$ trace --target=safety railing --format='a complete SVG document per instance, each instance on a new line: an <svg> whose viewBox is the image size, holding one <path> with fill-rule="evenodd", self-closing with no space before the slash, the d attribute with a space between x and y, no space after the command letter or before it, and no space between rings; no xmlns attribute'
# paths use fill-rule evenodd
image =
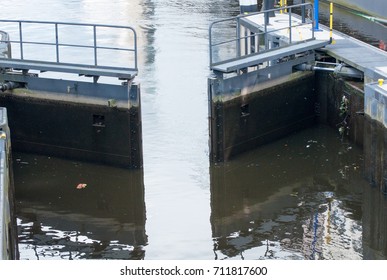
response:
<svg viewBox="0 0 387 280"><path fill-rule="evenodd" d="M270 51L273 47L267 43L271 34L276 34L285 31L288 39L288 45L300 43L300 39L296 40L292 37L292 32L297 29L307 27L307 33L308 37L303 37L302 42L315 39L314 28L315 23L313 5L309 3L296 4L298 5L287 6L253 13L243 14L233 17L219 20L212 22L209 28L209 44L210 66L211 70L216 65L233 61L258 53ZM274 28L275 24L268 26L270 19L276 19L269 17L275 13L287 14L288 18L286 26L278 25L278 28ZM249 41L258 42L258 46L246 52L243 47ZM248 32L241 32L243 26L252 26L256 28L249 28ZM254 22L261 16L261 25ZM226 32L227 27L232 32ZM298 17L301 20L293 20Z"/></svg>
<svg viewBox="0 0 387 280"><path fill-rule="evenodd" d="M131 26L124 26L80 23L55 22L16 20L0 20L0 30L4 31L10 34L9 42L12 48L12 59L24 61L36 61L79 66L85 66L95 68L101 67L112 69L134 71L138 71L137 37L136 32ZM124 65L121 67L116 67L117 63Z"/></svg>

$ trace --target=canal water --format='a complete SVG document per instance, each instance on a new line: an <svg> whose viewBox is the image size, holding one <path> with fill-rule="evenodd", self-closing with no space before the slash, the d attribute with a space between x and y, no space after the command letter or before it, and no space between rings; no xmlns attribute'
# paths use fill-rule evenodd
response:
<svg viewBox="0 0 387 280"><path fill-rule="evenodd" d="M207 100L208 54L208 26L214 20L235 15L239 12L238 1L220 0L156 0L118 0L106 1L84 0L61 1L57 0L17 1L11 0L3 3L3 18L96 23L135 26L139 36L140 62L138 80L141 84L144 166L143 170L133 171L88 163L31 154L14 153L14 172L16 192L20 259L290 259L385 259L387 255L386 238L375 240L375 236L387 236L385 218L375 219L374 213L385 213L387 203L380 191L365 180L365 159L362 149L341 138L337 130L321 125L300 132L245 154L225 164L210 165L208 146L208 107Z"/></svg>

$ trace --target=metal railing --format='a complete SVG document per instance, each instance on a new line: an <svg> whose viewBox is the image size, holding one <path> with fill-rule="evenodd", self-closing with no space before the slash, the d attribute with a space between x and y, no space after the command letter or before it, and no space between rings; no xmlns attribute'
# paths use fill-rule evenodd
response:
<svg viewBox="0 0 387 280"><path fill-rule="evenodd" d="M54 49L49 51L54 53L54 59L39 59L39 61L70 64L95 67L105 67L118 68L113 64L101 65L99 62L99 52L104 51L108 51L114 54L114 52L126 52L130 57L123 68L134 71L138 71L137 58L137 38L136 31L130 26L107 25L99 24L75 23L19 20L0 20L0 30L4 31L11 34L9 41L12 47L13 59L28 60L27 46L46 46ZM109 45L98 43L103 41L107 41L106 34L106 30L118 30L126 40L125 44L131 45L128 47L118 47L114 45ZM92 63L78 63L80 57L70 56L65 58L71 62L65 62L61 51L70 48L78 50L91 50L92 57L87 59ZM88 30L81 34L77 34L77 28L83 31ZM89 41L84 44L78 43L78 41ZM76 37L81 35L88 38ZM73 37L73 42L68 38ZM13 49L18 49L17 53ZM86 60L82 56L81 59Z"/></svg>
<svg viewBox="0 0 387 280"><path fill-rule="evenodd" d="M296 4L298 5L287 6L248 14L243 14L233 17L219 20L212 22L209 28L209 44L210 68L217 65L236 60L253 54L251 53L242 53L241 44L252 38L258 40L263 39L263 44L259 45L259 48L256 48L254 53L270 51L271 47L268 44L268 40L270 33L274 34L282 30L288 30L288 44L300 43L292 39L292 30L304 26L310 26L310 37L302 40L303 42L315 39L314 32L314 25L315 23L313 5L309 3ZM278 12L286 13L288 16L288 25L285 27L280 27L276 29L268 29L268 25L270 18L270 14ZM249 30L248 34L241 32L242 23L247 23L249 19L262 15L264 21L259 31L253 31ZM220 30L226 26L235 28L235 38L227 38L229 39L214 41L214 33L217 31L216 28ZM219 55L218 60L214 59L214 51ZM294 18L299 18L299 12L301 15L301 21L294 21ZM225 58L222 57L222 53L229 56ZM219 32L220 36L224 36L224 32Z"/></svg>

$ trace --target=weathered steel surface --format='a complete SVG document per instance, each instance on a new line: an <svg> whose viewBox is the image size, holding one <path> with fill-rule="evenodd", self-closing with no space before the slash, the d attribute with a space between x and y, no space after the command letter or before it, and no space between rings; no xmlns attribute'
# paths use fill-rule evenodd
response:
<svg viewBox="0 0 387 280"><path fill-rule="evenodd" d="M8 125L7 111L6 108L0 108L0 260L11 259L18 259L18 253L16 222L14 208L14 190L12 172L10 138L10 131Z"/></svg>

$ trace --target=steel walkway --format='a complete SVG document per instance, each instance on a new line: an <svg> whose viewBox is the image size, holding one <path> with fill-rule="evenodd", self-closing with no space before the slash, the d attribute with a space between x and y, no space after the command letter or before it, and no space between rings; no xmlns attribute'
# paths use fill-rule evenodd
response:
<svg viewBox="0 0 387 280"><path fill-rule="evenodd" d="M0 68L6 69L11 68L15 70L37 70L43 72L49 71L67 73L72 73L86 76L95 77L103 76L110 77L116 77L120 79L124 79L129 80L137 75L137 71L133 69L129 69L113 67L95 66L89 65L80 65L61 63L38 61L26 60L8 59L0 58Z"/></svg>
<svg viewBox="0 0 387 280"><path fill-rule="evenodd" d="M249 56L234 61L218 64L212 67L213 70L218 71L225 73L229 73L248 67L256 66L262 63L269 61L280 59L285 57L299 54L304 52L321 48L327 45L328 43L327 41L317 40L313 40L304 42L291 45L284 47L276 48L265 52L253 54Z"/></svg>
<svg viewBox="0 0 387 280"><path fill-rule="evenodd" d="M335 58L339 61L341 61L365 73L365 76L370 78L376 80L380 78L387 79L387 52L359 41L355 39L342 34L335 36L335 43L328 46L324 49L325 53Z"/></svg>

